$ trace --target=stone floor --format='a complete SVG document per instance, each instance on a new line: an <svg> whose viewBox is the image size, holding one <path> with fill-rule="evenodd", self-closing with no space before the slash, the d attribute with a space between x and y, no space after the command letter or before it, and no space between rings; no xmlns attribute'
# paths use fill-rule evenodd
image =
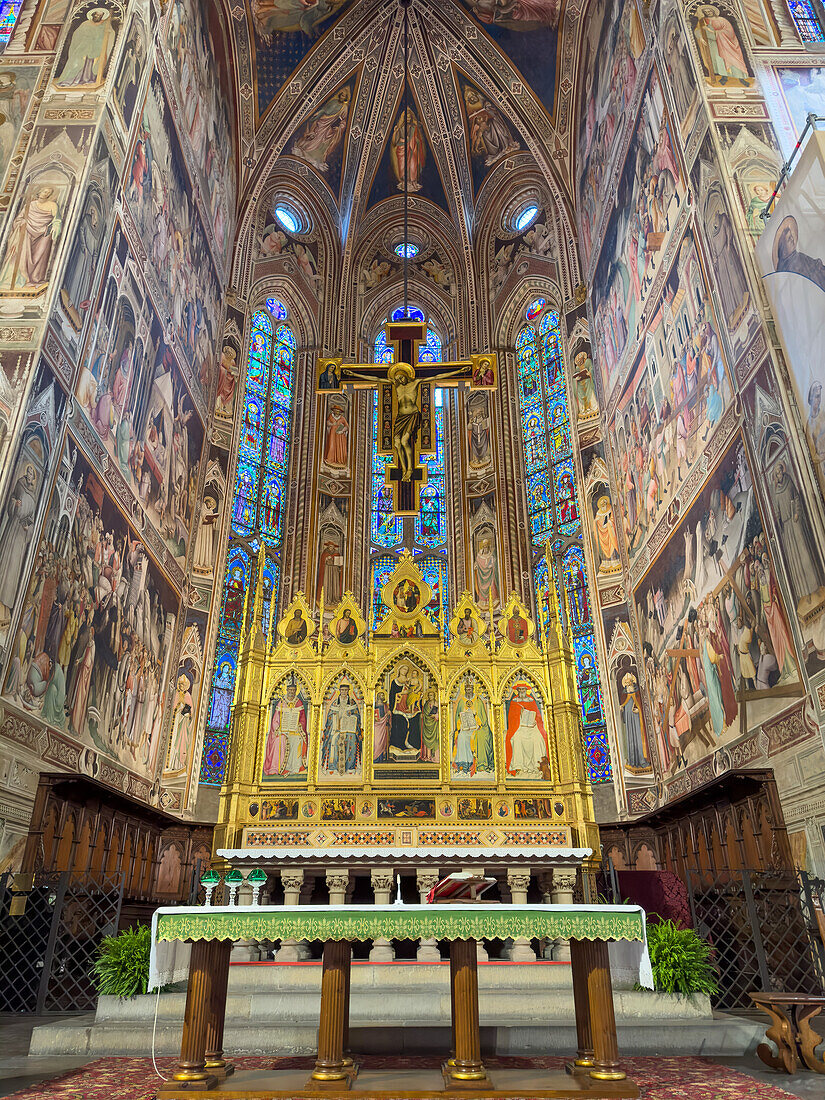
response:
<svg viewBox="0 0 825 1100"><path fill-rule="evenodd" d="M33 1027L47 1021L42 1017L0 1017L0 1098L33 1086L85 1065L90 1059L66 1057L29 1057L27 1053ZM714 1058L713 1061L746 1074L767 1085L772 1085L804 1100L825 1100L825 1076L806 1072L791 1076L771 1071L754 1056L749 1058ZM56 1017L47 1017L48 1022L55 1022ZM820 1028L825 1034L825 1020Z"/></svg>

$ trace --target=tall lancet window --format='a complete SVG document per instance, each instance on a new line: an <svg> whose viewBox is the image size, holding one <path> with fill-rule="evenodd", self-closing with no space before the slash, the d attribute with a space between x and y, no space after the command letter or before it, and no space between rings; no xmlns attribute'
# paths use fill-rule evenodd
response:
<svg viewBox="0 0 825 1100"><path fill-rule="evenodd" d="M410 547L427 582L434 594L428 613L436 625L447 624L447 556L444 391L435 389L434 408L436 449L432 454L421 454L421 461L427 466L427 485L421 490L420 511L417 517L395 516L392 489L386 488L386 467L393 459L378 453L378 393L374 392L373 409L372 506L371 521L373 600L373 628L389 611L381 599L381 589L398 562L390 551L400 551L405 545ZM436 363L442 361L443 343L436 329L428 323L426 344L419 348L419 362ZM393 362L393 349L387 346L383 324L374 342L374 362ZM418 309L411 309L410 314L413 320L424 321L425 315ZM403 308L392 312L392 320L404 319Z"/></svg>
<svg viewBox="0 0 825 1100"><path fill-rule="evenodd" d="M9 41L22 6L22 0L0 0L0 54L3 53Z"/></svg>
<svg viewBox="0 0 825 1100"><path fill-rule="evenodd" d="M559 314L539 298L530 305L516 343L528 514L532 542L538 555L550 544L556 589L569 611L577 669L577 678L591 782L610 780L612 775L597 667L592 611L581 539L581 527L562 352ZM536 595L545 623L549 623L547 596L549 590L546 558L538 557L534 572Z"/></svg>
<svg viewBox="0 0 825 1100"><path fill-rule="evenodd" d="M788 6L796 28L803 43L825 43L825 34L820 16L811 0L788 0Z"/></svg>
<svg viewBox="0 0 825 1100"><path fill-rule="evenodd" d="M230 708L233 698L244 609L250 577L255 572L255 555L262 542L267 546L267 561L264 579L264 628L268 631L271 594L277 592L280 576L280 555L283 527L283 504L288 467L296 341L292 330L286 322L288 312L282 303L272 298L252 317L246 385L237 449L238 456L226 572L200 778L201 783L219 786L223 781L228 756Z"/></svg>

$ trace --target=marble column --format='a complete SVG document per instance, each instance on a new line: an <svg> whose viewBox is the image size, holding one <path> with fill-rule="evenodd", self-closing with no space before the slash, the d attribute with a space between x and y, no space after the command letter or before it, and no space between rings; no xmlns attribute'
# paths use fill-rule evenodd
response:
<svg viewBox="0 0 825 1100"><path fill-rule="evenodd" d="M515 868L507 870L507 881L511 894L512 904L526 904L531 877L529 868ZM512 947L509 952L509 957L512 961L521 962L530 962L535 961L536 955L531 945L530 940L524 937L518 937L514 939Z"/></svg>
<svg viewBox="0 0 825 1100"><path fill-rule="evenodd" d="M235 942L232 949L231 956L231 962L256 962L261 960L262 953L260 945L257 940L243 939ZM244 881L238 888L237 901L237 906L251 906L253 902L254 891L253 886L249 884L248 879L251 870L244 870L242 873Z"/></svg>
<svg viewBox="0 0 825 1100"><path fill-rule="evenodd" d="M572 905L577 876L576 869L571 867L553 868L552 878L551 900L553 904L566 905ZM553 944L550 957L555 961L570 961L571 956L569 939L558 939Z"/></svg>
<svg viewBox="0 0 825 1100"><path fill-rule="evenodd" d="M291 868L281 872L281 881L284 891L284 906L298 906L300 902L300 895L304 880L304 870ZM299 961L303 957L299 941L289 938L281 941L281 945L275 956L276 961L283 962Z"/></svg>
<svg viewBox="0 0 825 1100"><path fill-rule="evenodd" d="M371 882L374 893L375 905L388 905L390 901L390 895L393 885L393 872L392 868L371 869ZM375 938L369 956L371 962L379 962L392 961L394 957L394 949L390 940L382 938Z"/></svg>
<svg viewBox="0 0 825 1100"><path fill-rule="evenodd" d="M326 881L329 892L329 902L331 906L342 906L346 904L346 896L349 885L349 873L347 868L334 867L326 869Z"/></svg>
<svg viewBox="0 0 825 1100"><path fill-rule="evenodd" d="M425 867L416 870L416 883L421 904L425 904L427 896L432 888L438 883L440 875L437 869ZM433 938L422 938L417 949L417 961L432 962L441 962L441 957L437 940Z"/></svg>
<svg viewBox="0 0 825 1100"><path fill-rule="evenodd" d="M489 956L482 939L476 940L476 946L477 962L488 962ZM472 874L475 876L484 877L485 873L484 868L474 866L461 868L463 872Z"/></svg>

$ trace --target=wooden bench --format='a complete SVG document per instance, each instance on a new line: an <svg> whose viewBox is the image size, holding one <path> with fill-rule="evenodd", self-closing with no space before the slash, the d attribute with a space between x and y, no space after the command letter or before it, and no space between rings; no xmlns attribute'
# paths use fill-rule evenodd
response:
<svg viewBox="0 0 825 1100"><path fill-rule="evenodd" d="M784 993L750 993L753 1003L770 1017L772 1024L766 1031L766 1038L776 1044L778 1053L774 1054L768 1043L761 1043L756 1050L761 1060L771 1068L793 1074L799 1069L800 1060L812 1071L825 1074L825 1058L817 1055L816 1048L825 1041L811 1026L811 1021L825 1008L825 995Z"/></svg>

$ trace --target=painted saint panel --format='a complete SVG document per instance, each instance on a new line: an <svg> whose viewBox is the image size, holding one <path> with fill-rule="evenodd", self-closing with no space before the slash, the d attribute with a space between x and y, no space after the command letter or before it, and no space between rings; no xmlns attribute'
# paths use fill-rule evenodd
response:
<svg viewBox="0 0 825 1100"><path fill-rule="evenodd" d="M632 563L701 458L731 399L732 390L705 279L691 234L686 234L662 292L671 308L658 310L651 321L643 348L631 371L617 405L609 437L621 489L622 531Z"/></svg>
<svg viewBox="0 0 825 1100"><path fill-rule="evenodd" d="M505 692L503 710L504 715L505 771L506 779L519 781L548 780L552 778L549 747L543 698L541 692L528 676L518 676Z"/></svg>
<svg viewBox="0 0 825 1100"><path fill-rule="evenodd" d="M69 29L56 63L53 83L56 88L64 92L97 92L103 87L122 23L123 10L120 4L103 0L87 0L76 7L71 17Z"/></svg>
<svg viewBox="0 0 825 1100"><path fill-rule="evenodd" d="M662 774L666 776L713 753L746 732L742 725L743 711L752 730L786 704L782 697L802 694L799 668L788 619L757 503L750 465L741 440L737 440L716 467L670 540L634 595L645 657L645 676Z"/></svg>
<svg viewBox="0 0 825 1100"><path fill-rule="evenodd" d="M783 161L772 128L768 125L750 123L719 126L719 133L727 163L735 182L749 234L756 241L765 227L765 213L777 184Z"/></svg>
<svg viewBox="0 0 825 1100"><path fill-rule="evenodd" d="M30 65L10 64L6 61L0 65L0 188L11 166L12 157L17 144L33 93L37 84L40 71L40 65ZM5 208L0 213L0 226L2 226L5 215Z"/></svg>
<svg viewBox="0 0 825 1100"><path fill-rule="evenodd" d="M492 710L488 691L479 679L470 673L465 673L456 684L451 695L449 710L450 716L450 771L452 780L471 780L477 782L495 782L496 768Z"/></svg>
<svg viewBox="0 0 825 1100"><path fill-rule="evenodd" d="M361 779L363 772L364 706L363 692L352 677L342 671L326 691L323 704L319 744L318 781L343 781L348 782Z"/></svg>
<svg viewBox="0 0 825 1100"><path fill-rule="evenodd" d="M306 780L310 711L310 694L306 686L296 675L292 674L276 685L270 700L267 716L268 721L264 747L264 756L262 768L262 781L267 782L280 780L301 781Z"/></svg>
<svg viewBox="0 0 825 1100"><path fill-rule="evenodd" d="M147 59L146 33L142 18L135 13L130 24L113 87L113 98L126 130L130 129L137 103L138 95Z"/></svg>
<svg viewBox="0 0 825 1100"><path fill-rule="evenodd" d="M169 734L162 780L167 808L183 810L190 805L195 793L193 779L198 751L197 737L199 708L203 682L204 660L207 620L205 614L189 610L184 630L178 662L173 681L169 720ZM124 722L128 727L131 723L131 710L140 707L147 686L139 667L127 674L125 684L126 695Z"/></svg>
<svg viewBox="0 0 825 1100"><path fill-rule="evenodd" d="M594 275L592 297L595 310L596 338L605 394L612 390L628 346L633 346L641 327L644 308L674 229L685 186L658 73L655 66L651 73L618 187L615 212L611 217Z"/></svg>
<svg viewBox="0 0 825 1100"><path fill-rule="evenodd" d="M706 82L712 89L738 89L750 87L754 84L754 74L747 55L744 36L732 8L721 0L715 5L700 3L693 7L690 17L690 22L697 48L702 71Z"/></svg>
<svg viewBox="0 0 825 1100"><path fill-rule="evenodd" d="M665 0L661 7L661 48L682 136L686 141L695 123L700 116L701 95L698 80L695 74L687 31L682 21L680 4L675 0Z"/></svg>
<svg viewBox="0 0 825 1100"><path fill-rule="evenodd" d="M192 184L187 171L159 74L153 73L125 184L125 196L151 261L148 268L155 273L173 321L176 338L206 399L214 370L220 311L220 284L197 207L194 202Z"/></svg>
<svg viewBox="0 0 825 1100"><path fill-rule="evenodd" d="M30 579L3 691L8 698L95 750L150 778L156 771L177 606L176 599L137 534L122 516L91 467L69 441L71 474L68 484L55 487Z"/></svg>

